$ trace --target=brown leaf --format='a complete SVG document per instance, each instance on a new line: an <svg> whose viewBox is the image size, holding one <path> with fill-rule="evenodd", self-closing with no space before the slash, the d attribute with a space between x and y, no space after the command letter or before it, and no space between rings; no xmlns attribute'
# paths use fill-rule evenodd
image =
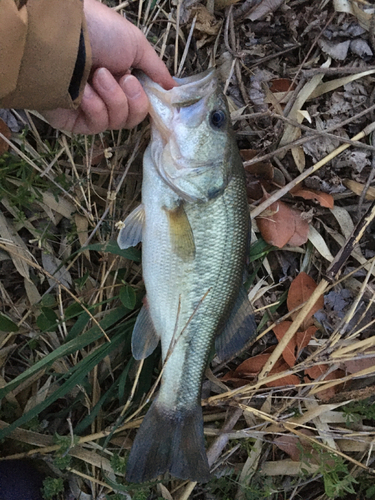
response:
<svg viewBox="0 0 375 500"><path fill-rule="evenodd" d="M294 222L295 226L294 229L294 233L291 238L288 242L289 245L298 247L304 244L308 240L309 230L309 225L306 220L302 219L301 214L299 211L291 209L295 215Z"/></svg>
<svg viewBox="0 0 375 500"><path fill-rule="evenodd" d="M318 328L313 325L312 325L302 332L300 331L296 333L296 342L297 350L296 357L298 358L300 353L304 347L305 348L308 345L313 335L316 333L317 329Z"/></svg>
<svg viewBox="0 0 375 500"><path fill-rule="evenodd" d="M283 451L288 454L293 461L300 461L302 457L303 453L311 452L312 446L309 441L305 438L299 437L293 434L285 434L277 437L273 441L276 446ZM314 433L308 429L301 429L298 431L308 436L314 436Z"/></svg>
<svg viewBox="0 0 375 500"><path fill-rule="evenodd" d="M270 91L273 93L281 92L285 92L293 90L296 88L296 84L291 80L287 78L277 78L279 79L275 79L270 82Z"/></svg>
<svg viewBox="0 0 375 500"><path fill-rule="evenodd" d="M260 150L254 149L241 149L240 152L241 158L242 156L243 161L247 161L251 160L256 157L256 155L260 153ZM248 170L249 167L245 167L245 170Z"/></svg>
<svg viewBox="0 0 375 500"><path fill-rule="evenodd" d="M295 366L296 357L295 353L296 347L296 336L293 336L283 351L282 355L286 363L291 367ZM293 323L290 321L283 321L283 322L274 326L273 330L279 342L280 342L289 328Z"/></svg>
<svg viewBox="0 0 375 500"><path fill-rule="evenodd" d="M303 331L298 331L289 342L283 352L282 355L285 361L290 367L294 366L299 355L303 348L307 346L311 338L315 333L317 329L315 326L310 326L307 330ZM274 333L278 340L280 342L289 328L293 323L290 321L284 321L273 328Z"/></svg>
<svg viewBox="0 0 375 500"><path fill-rule="evenodd" d="M238 387L249 383L249 379L255 379L263 368L274 348L273 346L267 349L268 352L260 354L246 360L239 365L234 372L230 372L220 379L229 382ZM287 375L276 380L265 384L266 386L270 387L274 386L297 385L299 382L299 378L294 375ZM279 359L274 366L269 375L273 375L279 373L289 370L289 366L281 359Z"/></svg>
<svg viewBox="0 0 375 500"><path fill-rule="evenodd" d="M329 366L325 365L315 365L305 370L305 374L309 377L305 377L305 382L309 382L309 379L315 380L327 372ZM327 401L333 397L343 386L343 384L339 384L320 391L316 393L317 397L323 401ZM343 371L338 369L330 373L323 378L324 381L336 380L341 378L346 375Z"/></svg>
<svg viewBox="0 0 375 500"><path fill-rule="evenodd" d="M270 244L281 248L288 243L295 246L300 245L306 242L308 238L309 227L308 223L301 218L301 213L291 208L280 200L273 204L257 218L258 227L265 241Z"/></svg>
<svg viewBox="0 0 375 500"><path fill-rule="evenodd" d="M11 137L11 132L9 128L5 122L1 119L0 120L0 133L2 133L9 141ZM0 156L1 156L6 152L8 151L9 147L8 143L0 137Z"/></svg>
<svg viewBox="0 0 375 500"><path fill-rule="evenodd" d="M347 372L351 374L374 367L375 363L375 355L372 351L373 356L369 357L363 357L361 358L348 360L340 363L340 367ZM370 354L370 350L368 354Z"/></svg>
<svg viewBox="0 0 375 500"><path fill-rule="evenodd" d="M285 178L281 171L269 162L258 162L245 167L247 194L250 201L258 200L262 198L265 190L267 192L273 191L277 187L281 187L285 185ZM259 152L258 150L248 149L244 149L240 151L243 160L245 161L253 159Z"/></svg>
<svg viewBox="0 0 375 500"><path fill-rule="evenodd" d="M313 279L302 271L292 282L288 292L287 303L288 310L291 311L308 300L317 287L317 285ZM314 306L313 306L302 324L302 328L307 329L313 323L312 317L316 312L324 307L324 298L322 294L318 299ZM297 317L298 311L291 316L293 317Z"/></svg>
<svg viewBox="0 0 375 500"><path fill-rule="evenodd" d="M252 376L254 377L257 376L264 366L267 360L269 359L270 353L264 353L257 355L244 361L236 368L235 372L236 376L241 377L239 378Z"/></svg>
<svg viewBox="0 0 375 500"><path fill-rule="evenodd" d="M249 383L249 380L237 377L234 371L230 371L222 377L221 376L220 380L227 383L228 381L234 388L238 388L243 386Z"/></svg>
<svg viewBox="0 0 375 500"><path fill-rule="evenodd" d="M286 375L277 379L273 381L267 382L265 385L268 387L275 387L291 385L294 386L298 385L300 381L298 376L291 374L290 375ZM291 368L283 360L279 359L274 366L268 375L272 375L286 371L287 371Z"/></svg>
<svg viewBox="0 0 375 500"><path fill-rule="evenodd" d="M331 194L322 192L315 190L303 188L299 188L291 191L291 194L294 196L301 197L307 200L313 200L317 202L320 206L328 208L334 208L334 200Z"/></svg>

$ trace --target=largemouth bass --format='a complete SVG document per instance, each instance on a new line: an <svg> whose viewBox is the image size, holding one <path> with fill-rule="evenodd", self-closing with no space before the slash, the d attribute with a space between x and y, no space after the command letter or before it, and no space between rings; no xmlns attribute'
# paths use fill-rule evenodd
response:
<svg viewBox="0 0 375 500"><path fill-rule="evenodd" d="M144 156L142 195L142 204L127 217L118 237L119 246L125 249L142 241L142 256L143 276L146 288L146 301L137 319L132 336L132 349L135 359L143 359L153 352L160 339L164 365L160 389L138 431L128 459L126 479L132 482L148 481L168 471L175 477L202 482L209 481L209 467L204 445L202 410L200 404L202 380L211 348L216 338L216 351L220 359L229 359L244 347L255 332L254 318L242 283L250 223L242 163L232 129L226 99L219 87L216 72L211 70L195 76L176 80L178 86L166 91L143 74L140 80L150 101L152 137Z"/></svg>

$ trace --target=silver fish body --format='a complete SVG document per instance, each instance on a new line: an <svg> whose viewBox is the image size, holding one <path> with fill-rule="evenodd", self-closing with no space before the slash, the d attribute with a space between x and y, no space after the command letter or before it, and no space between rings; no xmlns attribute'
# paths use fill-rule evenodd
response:
<svg viewBox="0 0 375 500"><path fill-rule="evenodd" d="M215 72L211 70L195 77L177 80L179 86L167 92L143 75L141 80L151 102L152 138L144 156L142 203L125 221L118 240L121 248L133 245L142 239L142 256L143 274L147 296L133 331L132 346L135 359L142 359L151 353L161 339L164 366L160 390L138 432L128 460L127 480L137 482L148 481L167 471L176 477L203 482L209 480L209 468L204 447L203 424L200 402L201 385L209 354L215 340L219 357L227 358L243 348L255 331L253 316L241 284L248 242L249 217L242 163L231 127L226 100L219 88Z"/></svg>

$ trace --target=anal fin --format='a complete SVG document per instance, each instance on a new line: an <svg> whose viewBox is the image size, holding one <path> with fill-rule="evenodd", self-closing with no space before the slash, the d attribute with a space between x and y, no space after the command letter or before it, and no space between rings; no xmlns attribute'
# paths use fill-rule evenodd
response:
<svg viewBox="0 0 375 500"><path fill-rule="evenodd" d="M130 213L123 223L123 227L120 229L117 241L120 248L124 249L135 246L142 241L142 235L145 217L145 213L143 203L135 209Z"/></svg>
<svg viewBox="0 0 375 500"><path fill-rule="evenodd" d="M238 297L235 303L230 316L224 329L221 334L219 334L215 341L216 353L221 361L228 361L234 357L251 343L256 333L257 328L254 317L254 314L246 292L245 288L241 287Z"/></svg>
<svg viewBox="0 0 375 500"><path fill-rule="evenodd" d="M159 342L160 338L156 331L149 313L147 304L144 304L139 313L133 329L131 344L133 357L137 360L146 359L155 349Z"/></svg>

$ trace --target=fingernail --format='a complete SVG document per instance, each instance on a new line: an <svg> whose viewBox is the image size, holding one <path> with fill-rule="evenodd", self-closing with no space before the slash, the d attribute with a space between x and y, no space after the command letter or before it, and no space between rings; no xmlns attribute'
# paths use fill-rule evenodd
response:
<svg viewBox="0 0 375 500"><path fill-rule="evenodd" d="M124 92L128 98L134 99L138 98L141 94L141 89L142 89L141 85L137 79L134 76L130 75L126 75L122 80L120 84Z"/></svg>
<svg viewBox="0 0 375 500"><path fill-rule="evenodd" d="M116 81L108 70L104 68L99 68L96 72L97 83L106 91L112 91L116 85Z"/></svg>

